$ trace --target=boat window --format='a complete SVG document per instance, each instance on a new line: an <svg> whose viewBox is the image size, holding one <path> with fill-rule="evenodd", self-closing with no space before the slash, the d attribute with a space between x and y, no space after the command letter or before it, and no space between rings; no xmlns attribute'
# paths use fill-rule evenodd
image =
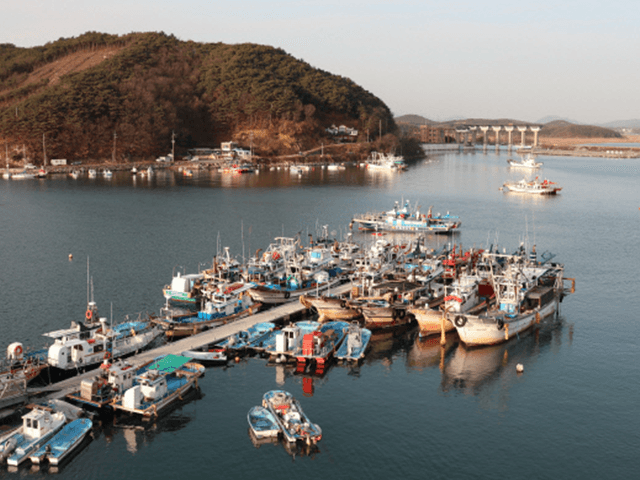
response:
<svg viewBox="0 0 640 480"><path fill-rule="evenodd" d="M32 428L37 429L38 427L38 420L34 419L32 422Z"/></svg>
<svg viewBox="0 0 640 480"><path fill-rule="evenodd" d="M26 428L31 428L31 420L30 418L26 418L25 421L26 425Z"/></svg>

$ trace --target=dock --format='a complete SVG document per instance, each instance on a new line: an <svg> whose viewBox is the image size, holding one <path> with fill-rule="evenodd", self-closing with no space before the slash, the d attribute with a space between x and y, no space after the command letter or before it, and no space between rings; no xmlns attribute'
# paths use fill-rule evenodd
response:
<svg viewBox="0 0 640 480"><path fill-rule="evenodd" d="M302 315L308 309L296 300L249 316L215 328L175 341L170 342L154 349L142 351L138 354L128 358L127 361L135 367L139 366L161 355L170 354L180 355L184 351L197 349L205 345L215 343L246 329L258 323L265 322L283 323L288 322ZM68 394L78 390L82 380L89 379L96 375L97 370L93 369L84 373L44 387L30 388L28 390L30 401L34 402L46 400L63 398ZM330 293L334 295L341 295L351 290L351 284L347 283L332 289Z"/></svg>

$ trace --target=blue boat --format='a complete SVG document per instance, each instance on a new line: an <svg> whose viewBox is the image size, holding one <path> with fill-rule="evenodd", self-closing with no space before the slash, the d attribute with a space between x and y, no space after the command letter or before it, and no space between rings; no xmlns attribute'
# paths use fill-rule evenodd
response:
<svg viewBox="0 0 640 480"><path fill-rule="evenodd" d="M418 206L412 207L407 200L402 209L396 201L394 208L387 212L368 213L354 217L352 221L352 225L358 223L360 230L401 232L414 233L426 232L437 233L452 233L457 232L461 224L457 216L451 215L447 212L447 215L433 215L431 206L427 214L421 214Z"/></svg>
<svg viewBox="0 0 640 480"><path fill-rule="evenodd" d="M92 427L92 421L87 418L79 418L63 427L54 437L43 445L34 453L30 457L32 463L38 464L47 459L51 465L57 465L81 444Z"/></svg>
<svg viewBox="0 0 640 480"><path fill-rule="evenodd" d="M13 466L18 466L42 445L54 436L63 426L66 420L64 413L58 412L54 412L49 408L39 406L22 416L23 425L16 429L6 436L0 438L0 464L6 459L8 465Z"/></svg>
<svg viewBox="0 0 640 480"><path fill-rule="evenodd" d="M280 432L280 427L273 413L266 408L261 406L254 406L249 410L247 417L250 429L257 439L277 437Z"/></svg>
<svg viewBox="0 0 640 480"><path fill-rule="evenodd" d="M264 394L263 399L263 406L269 410L274 416L287 442L294 443L301 441L310 444L314 444L321 440L322 436L322 431L318 425L311 422L307 416L303 411L298 401L288 392L281 390L273 390Z"/></svg>
<svg viewBox="0 0 640 480"><path fill-rule="evenodd" d="M330 359L343 340L349 327L348 322L338 321L332 321L321 324L315 331L304 333L301 344L293 353L297 360L299 365L304 364L308 361L315 361L318 368L323 368Z"/></svg>
<svg viewBox="0 0 640 480"><path fill-rule="evenodd" d="M349 361L358 361L364 357L367 348L371 337L371 332L369 329L361 327L357 322L352 322L349 326L344 340L334 355L338 360Z"/></svg>
<svg viewBox="0 0 640 480"><path fill-rule="evenodd" d="M226 349L232 351L241 351L247 349L250 344L255 343L259 343L261 339L266 338L275 328L275 324L272 322L261 322L252 326L245 330L231 336L216 344L217 347Z"/></svg>

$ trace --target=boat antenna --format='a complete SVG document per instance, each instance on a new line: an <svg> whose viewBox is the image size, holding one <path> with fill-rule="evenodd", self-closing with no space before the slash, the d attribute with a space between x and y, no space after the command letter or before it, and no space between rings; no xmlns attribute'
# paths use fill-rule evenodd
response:
<svg viewBox="0 0 640 480"><path fill-rule="evenodd" d="M110 328L113 329L113 305L111 301L110 306Z"/></svg>
<svg viewBox="0 0 640 480"><path fill-rule="evenodd" d="M89 257L87 257L87 303L89 303L90 299L89 295L90 293L90 286L89 267Z"/></svg>
<svg viewBox="0 0 640 480"><path fill-rule="evenodd" d="M245 254L244 235L243 225L243 221L241 218L241 233L242 249L242 253L243 265L245 262Z"/></svg>

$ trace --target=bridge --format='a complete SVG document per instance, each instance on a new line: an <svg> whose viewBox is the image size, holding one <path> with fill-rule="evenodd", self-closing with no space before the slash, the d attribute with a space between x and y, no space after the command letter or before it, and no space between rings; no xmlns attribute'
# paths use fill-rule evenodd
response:
<svg viewBox="0 0 640 480"><path fill-rule="evenodd" d="M517 126L511 125L459 125L455 127L455 137L456 143L460 146L467 144L475 145L478 131L481 131L483 135L483 148L487 150L489 139L489 132L493 130L495 141L495 148L498 149L500 144L500 135L502 131L507 132L507 146L510 151L513 146L513 132L517 129L521 136L519 147L526 147L525 138L527 131L533 132L533 143L531 146L535 148L538 146L538 133L541 128L539 125L521 125Z"/></svg>

